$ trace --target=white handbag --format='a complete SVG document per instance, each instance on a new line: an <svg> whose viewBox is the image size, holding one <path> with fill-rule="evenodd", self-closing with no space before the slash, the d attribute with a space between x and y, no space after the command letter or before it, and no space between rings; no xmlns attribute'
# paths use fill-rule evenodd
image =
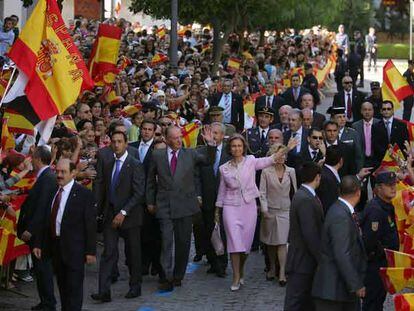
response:
<svg viewBox="0 0 414 311"><path fill-rule="evenodd" d="M221 238L220 229L220 227L218 223L215 223L215 226L212 233L211 238L211 242L215 251L217 256L220 256L224 254L224 244Z"/></svg>

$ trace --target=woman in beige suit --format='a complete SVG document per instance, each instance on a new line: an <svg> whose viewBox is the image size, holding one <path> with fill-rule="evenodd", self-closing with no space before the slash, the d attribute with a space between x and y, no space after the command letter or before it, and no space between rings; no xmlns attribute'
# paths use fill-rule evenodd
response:
<svg viewBox="0 0 414 311"><path fill-rule="evenodd" d="M266 275L266 280L273 280L275 276L276 253L279 261L280 268L278 277L280 286L285 286L286 282L285 268L287 253L287 246L289 227L289 212L291 201L291 197L297 189L296 175L294 169L285 165L286 156L282 156L273 166L267 168L262 171L260 183L260 198L262 217L260 232L260 239L267 247L270 265L270 269ZM284 151L287 147L281 144L275 144L269 149L269 154L273 154L280 151Z"/></svg>

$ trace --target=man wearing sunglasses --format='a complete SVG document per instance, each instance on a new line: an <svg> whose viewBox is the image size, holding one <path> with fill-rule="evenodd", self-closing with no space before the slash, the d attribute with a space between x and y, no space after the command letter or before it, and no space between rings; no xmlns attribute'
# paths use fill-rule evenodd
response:
<svg viewBox="0 0 414 311"><path fill-rule="evenodd" d="M372 126L372 141L373 151L374 165L379 166L384 156L389 144L398 144L398 147L404 152L405 149L404 144L405 141L409 141L409 136L406 124L401 121L394 118L394 106L391 101L385 100L387 101L383 101L381 108L382 119L377 123Z"/></svg>
<svg viewBox="0 0 414 311"><path fill-rule="evenodd" d="M349 76L344 76L342 82L343 90L339 91L334 97L333 102L333 107L341 107L345 108L345 112L347 124L350 126L351 123L362 119L361 110L361 106L364 101L365 97L363 93L359 91L355 88L353 88L353 79Z"/></svg>

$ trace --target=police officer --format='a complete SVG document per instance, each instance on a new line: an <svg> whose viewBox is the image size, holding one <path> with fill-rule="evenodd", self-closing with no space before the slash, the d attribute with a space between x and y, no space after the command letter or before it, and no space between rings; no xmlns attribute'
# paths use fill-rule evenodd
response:
<svg viewBox="0 0 414 311"><path fill-rule="evenodd" d="M396 174L393 172L382 172L377 175L375 189L376 196L369 202L360 216L360 224L367 254L368 254L368 263L367 272L365 280L366 292L366 296L363 302L363 311L374 311L383 310L383 306L386 296L386 292L379 274L380 267L386 267L387 265L384 249L398 250L399 246L399 240L395 217L395 212L391 201L396 195Z"/></svg>
<svg viewBox="0 0 414 311"><path fill-rule="evenodd" d="M246 130L246 138L248 142L250 149L250 153L257 157L265 157L269 149L269 143L267 139L268 134L271 127L271 123L273 122L274 114L274 110L270 107L261 107L256 114L258 125L257 127Z"/></svg>
<svg viewBox="0 0 414 311"><path fill-rule="evenodd" d="M378 81L372 81L370 84L371 92L372 94L365 100L367 101L371 103L372 103L374 110L374 118L381 119L382 117L381 112L382 100L383 102L380 84Z"/></svg>

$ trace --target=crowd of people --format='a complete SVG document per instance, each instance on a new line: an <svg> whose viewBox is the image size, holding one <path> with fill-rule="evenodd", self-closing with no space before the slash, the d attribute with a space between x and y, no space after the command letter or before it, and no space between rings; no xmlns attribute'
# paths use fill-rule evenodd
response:
<svg viewBox="0 0 414 311"><path fill-rule="evenodd" d="M213 72L212 30L205 28L197 33L187 28L179 38L178 68L171 68L165 63L154 64L153 57L159 53L166 54L169 46L168 35L159 37L159 27L146 30L124 20L108 20L123 29L119 58L121 70L111 88L116 95L110 98L106 88L98 87L84 93L57 121L48 145L36 146L36 136L15 135L16 148L5 153L2 162L0 189L6 190L32 170L38 177L21 209L17 232L20 239L30 246L40 302L31 310L56 310L53 271L57 277L62 310L81 310L83 298L84 263L93 264L97 261L96 240L103 242L103 251L99 259L98 288L91 299L101 302L111 302L111 285L119 280L119 238L124 239L126 264L129 272L129 289L124 298L134 298L141 295L142 275L159 276L159 290L170 291L185 284L185 275L193 235L196 252L194 262L200 262L205 255L210 267L206 272L222 278L232 271L231 292L245 286L244 266L250 252L261 250L264 260L265 280L286 286L285 310L355 310L362 297L362 310L381 310L386 293L379 276L379 267L386 266L384 248L399 249L392 199L397 178L414 181L411 163L413 154L406 125L394 117L393 102L382 101L379 82L372 81L370 97L356 88L363 83L363 61L367 54L376 71L376 39L374 29L370 29L365 41L359 31L351 42L342 24L336 34L317 27L306 31L270 32L263 43L255 33L242 39L233 34L225 44L217 72ZM100 23L82 18L71 23L70 33L87 62ZM389 144L397 144L408 160L398 176L387 171L372 175L380 165ZM193 122L202 125L195 148L183 148L183 126ZM324 95L323 89L336 83L337 91L328 112L317 110ZM336 60L335 72L320 83L314 75L315 69L322 69L333 55ZM249 118L244 108L246 99L255 97L254 118ZM4 190L0 199L7 213L12 195ZM240 67L235 70L229 63L234 57L241 61ZM76 126L74 130L67 125L65 116L71 116ZM412 61L406 79L414 84ZM4 33L13 28L5 19ZM374 198L370 197L369 187L373 188ZM0 52L4 42L0 35ZM10 175L17 168L20 174ZM225 252L218 249L221 242Z"/></svg>

